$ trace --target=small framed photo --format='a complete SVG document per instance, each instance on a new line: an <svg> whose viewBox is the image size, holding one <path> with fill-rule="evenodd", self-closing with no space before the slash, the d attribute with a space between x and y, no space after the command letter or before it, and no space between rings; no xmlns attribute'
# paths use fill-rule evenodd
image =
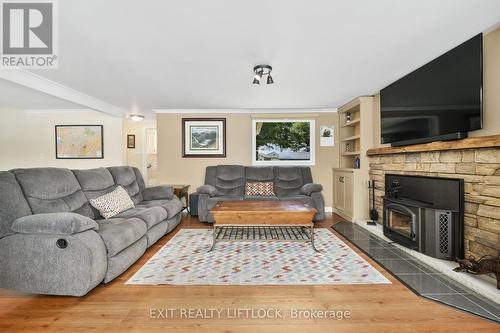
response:
<svg viewBox="0 0 500 333"><path fill-rule="evenodd" d="M55 139L56 159L104 159L104 154L103 129L103 125L55 125Z"/></svg>
<svg viewBox="0 0 500 333"><path fill-rule="evenodd" d="M334 146L334 125L329 125L327 126L323 125L321 126L320 127L320 146Z"/></svg>
<svg viewBox="0 0 500 333"><path fill-rule="evenodd" d="M127 136L127 148L130 149L135 149L135 135L129 134Z"/></svg>
<svg viewBox="0 0 500 333"><path fill-rule="evenodd" d="M182 157L189 158L222 158L226 157L226 118L182 118Z"/></svg>

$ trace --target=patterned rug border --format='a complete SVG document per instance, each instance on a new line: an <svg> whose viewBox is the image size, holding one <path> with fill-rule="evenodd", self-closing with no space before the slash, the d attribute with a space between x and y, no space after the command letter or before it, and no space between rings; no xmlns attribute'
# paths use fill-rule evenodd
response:
<svg viewBox="0 0 500 333"><path fill-rule="evenodd" d="M328 228L316 228L314 232L322 232L327 234L346 246L352 255L364 262L379 276L381 282L360 282L352 281L348 283L344 282L326 282L296 281L289 283L279 283L257 282L253 281L249 283L227 283L208 281L201 283L196 283L186 282L182 283L170 282L160 282L156 283L148 282L132 282L141 272L149 264L160 256L165 247L166 247L177 238L181 237L184 234L194 231L209 231L211 236L212 229L185 228L180 230L170 239L144 264L123 284L128 285L147 285L156 286L160 285L177 286L185 286L189 285L196 286L278 286L307 286L315 286L313 285L322 286L359 285L369 285L392 284L392 282L382 273L378 270L339 237ZM273 243L273 241L263 241L251 242L240 241L236 244L255 243ZM217 247L223 243L218 243L214 251L217 251ZM321 245L316 244L316 245L321 252ZM284 243L293 243L291 242L281 241ZM316 239L320 238L315 235ZM310 243L306 245L310 247Z"/></svg>

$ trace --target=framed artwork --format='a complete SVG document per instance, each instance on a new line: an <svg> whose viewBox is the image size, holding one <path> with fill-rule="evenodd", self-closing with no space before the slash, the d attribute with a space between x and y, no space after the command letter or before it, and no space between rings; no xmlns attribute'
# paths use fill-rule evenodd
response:
<svg viewBox="0 0 500 333"><path fill-rule="evenodd" d="M321 124L320 129L320 146L334 146L334 125L330 125L326 126Z"/></svg>
<svg viewBox="0 0 500 333"><path fill-rule="evenodd" d="M128 135L127 136L127 148L131 149L135 149L135 135L130 134Z"/></svg>
<svg viewBox="0 0 500 333"><path fill-rule="evenodd" d="M55 125L55 137L56 159L104 159L103 125Z"/></svg>
<svg viewBox="0 0 500 333"><path fill-rule="evenodd" d="M226 125L226 118L182 118L182 157L191 158L191 157L206 158L217 158L226 157Z"/></svg>

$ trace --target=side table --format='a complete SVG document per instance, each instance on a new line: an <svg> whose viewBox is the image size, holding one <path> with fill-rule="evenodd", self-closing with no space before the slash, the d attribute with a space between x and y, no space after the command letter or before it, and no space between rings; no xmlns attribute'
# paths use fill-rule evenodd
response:
<svg viewBox="0 0 500 333"><path fill-rule="evenodd" d="M183 206L184 209L188 208L189 202L189 194L188 192L190 185L182 184L167 184L167 186L173 187L174 191L174 193L181 201L182 202L184 198L185 203Z"/></svg>

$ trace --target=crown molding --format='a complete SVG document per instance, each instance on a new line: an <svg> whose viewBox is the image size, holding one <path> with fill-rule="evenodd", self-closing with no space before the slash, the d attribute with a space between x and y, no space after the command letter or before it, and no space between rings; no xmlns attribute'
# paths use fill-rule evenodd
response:
<svg viewBox="0 0 500 333"><path fill-rule="evenodd" d="M83 93L74 89L23 69L2 69L0 72L0 78L23 86L47 94L82 106L94 110L118 117L123 117L127 111L112 104L108 103L89 95Z"/></svg>
<svg viewBox="0 0 500 333"><path fill-rule="evenodd" d="M87 108L63 108L43 109L34 109L30 108L28 109L23 109L24 113L35 114L43 114L64 113L74 113L76 112L81 113L85 112L90 113L100 112L95 110Z"/></svg>
<svg viewBox="0 0 500 333"><path fill-rule="evenodd" d="M262 108L258 108L218 109L180 109L158 108L153 108L152 111L157 114L293 114L324 113L328 113L337 112L337 108L268 108L264 109Z"/></svg>

